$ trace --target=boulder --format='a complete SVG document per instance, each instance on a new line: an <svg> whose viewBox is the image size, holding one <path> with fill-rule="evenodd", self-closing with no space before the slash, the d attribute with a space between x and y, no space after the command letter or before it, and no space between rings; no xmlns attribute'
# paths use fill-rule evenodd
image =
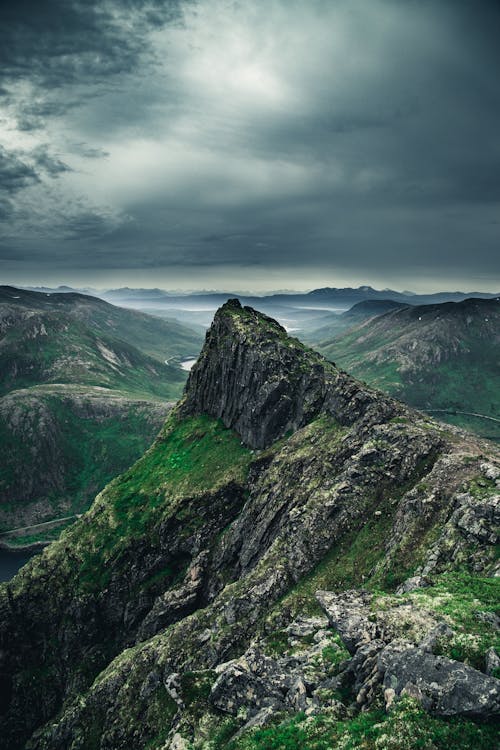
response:
<svg viewBox="0 0 500 750"><path fill-rule="evenodd" d="M436 656L412 645L390 644L380 654L378 660L379 673L383 673L383 683L387 700L406 695L416 698L429 713L442 717L461 716L479 720L492 720L500 715L500 681L462 663L440 656Z"/></svg>

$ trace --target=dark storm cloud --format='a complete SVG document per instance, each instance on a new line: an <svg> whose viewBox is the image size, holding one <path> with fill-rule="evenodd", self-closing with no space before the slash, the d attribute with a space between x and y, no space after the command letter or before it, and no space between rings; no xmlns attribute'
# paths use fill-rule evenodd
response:
<svg viewBox="0 0 500 750"><path fill-rule="evenodd" d="M222 281L250 268L254 284L265 283L266 269L282 269L283 280L321 278L334 284L337 277L410 285L415 281L469 285L475 278L493 288L499 285L500 121L500 3L494 2L387 0L267 0L200 0L193 2L35 0L13 4L0 12L0 76L4 105L0 175L7 240L0 251L0 263L18 247L30 275L38 262L46 268L78 275L78 269L130 270L153 269L191 278L195 269L216 269Z"/></svg>
<svg viewBox="0 0 500 750"><path fill-rule="evenodd" d="M138 0L121 0L114 2L104 2L100 0L17 0L3 3L0 13L0 67L2 78L8 81L27 78L37 78L47 87L59 86L91 79L105 79L109 76L132 69L141 53L142 35L150 25L160 25L178 16L178 3L172 0L168 2L142 2ZM130 29L129 23L134 23L135 29Z"/></svg>
<svg viewBox="0 0 500 750"><path fill-rule="evenodd" d="M4 191L8 194L12 194L25 187L39 181L38 175L34 168L30 167L14 154L7 152L4 148L0 146L0 183Z"/></svg>

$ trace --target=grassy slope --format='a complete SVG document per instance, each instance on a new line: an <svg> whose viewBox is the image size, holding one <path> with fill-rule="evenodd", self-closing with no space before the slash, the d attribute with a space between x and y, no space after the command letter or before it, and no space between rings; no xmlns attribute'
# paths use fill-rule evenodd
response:
<svg viewBox="0 0 500 750"><path fill-rule="evenodd" d="M176 321L161 320L141 313L116 307L98 299L78 294L44 294L0 286L0 444L3 450L3 460L0 469L0 529L15 528L84 510L103 486L137 459L151 443L160 425L153 404L149 410L138 402L135 407L130 399L165 401L180 398L187 374L175 362L184 357L197 355L203 336ZM92 402L95 387L109 389L109 401L114 404L114 414L104 419L90 413L85 417L72 407L73 388L79 388L78 398L85 398L85 387ZM18 480L28 465L39 480L39 490L23 495L23 483ZM7 406L1 397L13 399L20 390L17 407ZM29 541L54 537L54 531L34 535ZM127 403L117 407L117 390L125 395ZM46 443L52 441L53 433L57 435L57 445L48 450ZM50 384L67 384L69 389L51 388ZM46 462L35 460L45 453Z"/></svg>
<svg viewBox="0 0 500 750"><path fill-rule="evenodd" d="M413 406L426 409L463 410L500 418L500 303L494 301L468 300L462 303L451 303L410 308L386 314L369 321L334 339L321 342L317 347L323 354L357 377L400 398ZM435 414L437 417L474 430L487 437L500 438L500 424L461 416Z"/></svg>
<svg viewBox="0 0 500 750"><path fill-rule="evenodd" d="M65 316L91 327L94 332L126 342L148 355L162 362L167 358L197 356L203 340L203 335L197 331L174 320L162 319L140 312L115 306L97 298L74 293L50 295L22 290L11 287L0 286L0 303L7 304L21 310L29 310Z"/></svg>
<svg viewBox="0 0 500 750"><path fill-rule="evenodd" d="M198 417L180 421L174 412L169 418L153 446L126 472L111 482L96 500L90 511L90 517L77 522L62 536L61 543L70 545L79 567L78 576L84 590L99 590L109 572L105 570L107 561L116 558L130 542L149 534L162 517L184 511L176 502L185 497L212 491L232 481L244 481L251 459L251 453L233 432L224 428L219 422L208 417ZM203 517L187 517L184 530L187 534L190 524L203 524ZM102 581L96 571L101 572ZM60 554L59 548L53 553Z"/></svg>
<svg viewBox="0 0 500 750"><path fill-rule="evenodd" d="M64 388L40 386L6 396L14 405L13 411L0 409L0 442L3 447L2 462L0 466L0 531L83 512L101 489L117 475L139 458L150 445L163 421L167 407L124 398L121 393L75 386ZM57 537L60 530L42 531L17 539L19 544ZM37 477L33 492L27 493L22 480L27 465ZM54 469L55 481L50 483L51 461L58 463ZM21 431L11 424L11 420L22 426ZM51 436L38 438L48 429ZM49 437L53 444L48 446Z"/></svg>
<svg viewBox="0 0 500 750"><path fill-rule="evenodd" d="M119 389L142 396L146 395L166 399L178 397L185 381L185 373L177 367L169 366L143 353L126 342L96 334L92 328L80 322L52 313L42 313L8 329L0 344L0 394L42 383L71 383Z"/></svg>

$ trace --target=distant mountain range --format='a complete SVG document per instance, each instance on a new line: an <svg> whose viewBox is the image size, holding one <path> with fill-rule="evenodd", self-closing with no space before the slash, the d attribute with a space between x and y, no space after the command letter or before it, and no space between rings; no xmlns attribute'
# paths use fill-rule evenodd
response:
<svg viewBox="0 0 500 750"><path fill-rule="evenodd" d="M309 331L333 321L330 313L342 313L358 303L365 301L392 301L408 305L431 304L462 300L471 297L488 299L499 295L479 292L439 292L431 294L416 294L412 292L398 292L390 289L380 290L364 285L357 288L342 288L326 287L307 292L278 293L259 296L224 292L177 293L158 289L134 289L126 287L104 291L93 290L88 292L113 304L144 311L162 317L175 318L187 325L208 328L217 308L231 298L237 297L242 304L251 306L278 320L289 331ZM55 290L42 288L44 292L69 292L70 287L59 287Z"/></svg>

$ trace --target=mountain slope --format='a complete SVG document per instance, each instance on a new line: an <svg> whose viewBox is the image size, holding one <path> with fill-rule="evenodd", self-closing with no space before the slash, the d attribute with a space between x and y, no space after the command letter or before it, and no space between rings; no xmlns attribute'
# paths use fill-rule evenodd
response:
<svg viewBox="0 0 500 750"><path fill-rule="evenodd" d="M0 286L0 444L2 448L2 465L0 469L0 532L73 515L86 509L94 496L111 478L125 469L139 457L154 439L170 407L164 400L179 397L187 375L175 361L186 355L196 355L203 341L198 334L174 321L160 320L144 314L115 307L101 300L76 293L45 294ZM20 533L26 543L43 531L42 539L50 538L45 527ZM16 541L13 535L2 535L0 543Z"/></svg>
<svg viewBox="0 0 500 750"><path fill-rule="evenodd" d="M101 335L125 341L142 352L162 362L166 359L196 356L201 347L203 337L195 330L172 319L160 319L137 311L115 306L97 297L76 293L42 293L19 289L12 287L0 286L0 304L17 310L47 312L52 312L67 316L88 326Z"/></svg>
<svg viewBox="0 0 500 750"><path fill-rule="evenodd" d="M70 383L95 385L165 398L179 395L185 376L180 367L165 364L164 357L178 355L180 350L196 354L195 342L201 339L179 324L171 324L134 311L121 310L100 300L76 294L62 294L46 295L3 287L0 306L0 393L43 383ZM179 336L179 330L185 335L184 339ZM168 345L171 335L174 343Z"/></svg>
<svg viewBox="0 0 500 750"><path fill-rule="evenodd" d="M492 609L495 596L494 519L500 456L493 445L442 427L395 401L359 383L292 338L277 323L232 300L218 312L182 399L148 453L99 495L90 511L0 590L0 643L3 661L1 727L6 749L22 747L61 749L280 747L279 733L298 737L296 746L341 748L360 731L359 707L368 709L366 722L384 724L396 741L398 726L408 723L432 749L431 734L468 739L469 750L492 739L492 731L469 720L492 719L500 709L500 682L487 674L496 637ZM410 670L428 680L418 708L416 687L410 704L401 694ZM286 721L276 729L274 746L251 729L274 719ZM450 686L459 680L468 686L456 698ZM397 705L397 715L380 713L384 703ZM450 730L440 717L462 717ZM375 593L344 591L358 585ZM312 732L323 745L308 742ZM302 709L312 717L303 725Z"/></svg>
<svg viewBox="0 0 500 750"><path fill-rule="evenodd" d="M171 407L168 402L134 399L123 393L96 387L46 385L12 392L0 399L0 440L2 447L2 464L0 470L0 532L46 522L56 518L72 516L86 510L97 493L114 477L137 460L149 446L162 425ZM26 543L38 531L28 529L26 534L0 536L0 541Z"/></svg>
<svg viewBox="0 0 500 750"><path fill-rule="evenodd" d="M309 330L300 330L300 339L313 344L333 339L345 331L370 319L390 311L400 309L408 306L403 303L391 300L376 299L359 302L354 305L348 310L339 314L331 313L321 321L321 325Z"/></svg>
<svg viewBox="0 0 500 750"><path fill-rule="evenodd" d="M441 410L475 412L500 420L500 303L498 299L490 300L470 299L462 302L410 307L386 313L355 328L338 337L324 340L317 345L318 350L355 375L419 408ZM440 417L470 428L492 437L500 437L500 423L457 415L440 413Z"/></svg>

